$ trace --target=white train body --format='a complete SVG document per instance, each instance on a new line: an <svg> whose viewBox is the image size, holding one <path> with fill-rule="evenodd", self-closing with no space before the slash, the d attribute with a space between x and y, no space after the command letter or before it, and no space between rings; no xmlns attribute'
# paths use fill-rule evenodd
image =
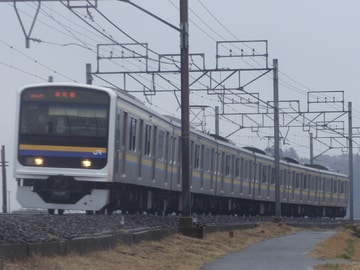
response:
<svg viewBox="0 0 360 270"><path fill-rule="evenodd" d="M111 212L117 209L129 211L138 211L177 212L181 211L181 129L179 121L171 117L162 116L149 109L130 95L110 89L78 84L63 84L53 83L25 87L19 91L17 106L17 144L15 158L15 177L18 182L17 199L23 207L55 209L71 209L91 211L106 209ZM191 145L190 161L191 173L192 210L198 212L227 213L272 215L274 210L275 180L273 176L274 166L273 158L253 150L238 147L220 138L192 130L190 135ZM287 215L332 216L345 216L348 200L348 177L342 174L281 160L281 169L280 189L283 213Z"/></svg>

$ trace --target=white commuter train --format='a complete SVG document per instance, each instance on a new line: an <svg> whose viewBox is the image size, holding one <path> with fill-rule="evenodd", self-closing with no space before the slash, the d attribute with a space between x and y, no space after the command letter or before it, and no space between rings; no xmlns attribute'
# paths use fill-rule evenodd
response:
<svg viewBox="0 0 360 270"><path fill-rule="evenodd" d="M130 212L146 211L153 212L181 212L182 200L180 122L175 118L161 115L147 108L135 98L124 92L102 87L71 83L47 83L23 87L19 92L17 102L16 149L14 167L14 174L18 184L17 191L17 199L24 208L47 208L51 214L56 210L61 214L65 210L105 211L109 213L119 209ZM191 143L190 163L191 175L192 211L198 213L226 213L242 215L273 215L275 207L274 159L252 148L241 148L218 136L214 136L191 129L190 139ZM341 217L345 216L348 202L349 190L349 180L347 176L317 167L311 167L296 163L289 160L281 160L280 179L282 214L290 216L318 216Z"/></svg>

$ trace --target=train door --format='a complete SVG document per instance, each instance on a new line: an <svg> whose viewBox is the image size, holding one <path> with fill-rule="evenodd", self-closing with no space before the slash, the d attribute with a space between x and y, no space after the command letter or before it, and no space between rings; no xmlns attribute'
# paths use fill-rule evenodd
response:
<svg viewBox="0 0 360 270"><path fill-rule="evenodd" d="M172 189L174 177L174 173L178 173L177 169L176 171L177 161L177 153L176 149L177 141L175 136L171 136L170 141L171 141L170 145L170 163L169 174L170 189Z"/></svg>
<svg viewBox="0 0 360 270"><path fill-rule="evenodd" d="M169 160L171 156L171 153L169 152L171 149L171 147L169 147L170 139L170 133L168 132L166 132L165 139L165 147L164 152L165 150L164 159L164 185L168 186L168 176L169 164Z"/></svg>
<svg viewBox="0 0 360 270"><path fill-rule="evenodd" d="M241 177L240 182L240 194L243 195L243 187L245 175L244 170L244 159L245 158L241 157L240 162L240 179Z"/></svg>
<svg viewBox="0 0 360 270"><path fill-rule="evenodd" d="M127 112L124 112L123 114L122 129L123 129L121 133L122 136L121 141L121 154L122 152L121 159L121 173L124 177L126 174L126 160L127 156L126 155L127 151L126 150L128 129L128 116Z"/></svg>
<svg viewBox="0 0 360 270"><path fill-rule="evenodd" d="M231 157L230 167L232 168L230 168L231 180L231 194L234 194L234 189L235 173L235 157L233 154Z"/></svg>
<svg viewBox="0 0 360 270"><path fill-rule="evenodd" d="M153 133L153 148L152 146L153 152L151 166L151 180L154 181L155 181L156 162L157 150L157 146L156 148L157 142L157 126L154 126Z"/></svg>
<svg viewBox="0 0 360 270"><path fill-rule="evenodd" d="M262 163L258 163L257 174L256 180L257 182L257 193L258 197L261 197L261 193L262 179L262 171L263 165Z"/></svg>
<svg viewBox="0 0 360 270"><path fill-rule="evenodd" d="M225 170L225 154L223 151L221 154L220 172L221 178L220 192L223 193L224 193L224 178L226 173Z"/></svg>
<svg viewBox="0 0 360 270"><path fill-rule="evenodd" d="M121 126L122 120L120 123L121 117L121 112L122 111L118 110L117 114L115 132L115 150L114 157L115 155L114 164L114 172L116 176L119 176L120 174L120 168L121 150L121 143L120 138Z"/></svg>
<svg viewBox="0 0 360 270"><path fill-rule="evenodd" d="M142 166L143 148L143 135L144 123L142 119L141 118L139 125L138 143L137 160L137 173L138 179L141 179L142 175Z"/></svg>
<svg viewBox="0 0 360 270"><path fill-rule="evenodd" d="M177 171L177 186L180 187L181 187L181 182L182 174L181 176L182 159L182 148L181 146L182 142L181 137L177 137L179 138L177 142L177 150L178 148L177 155L177 159L178 161L177 166L178 164ZM181 205L180 203L179 205Z"/></svg>
<svg viewBox="0 0 360 270"><path fill-rule="evenodd" d="M217 177L213 175L216 173L215 162L215 150L213 149L211 149L210 166L210 173L211 171L210 178L210 191L213 191L214 189L214 178Z"/></svg>
<svg viewBox="0 0 360 270"><path fill-rule="evenodd" d="M203 190L204 188L204 171L207 172L209 170L208 163L205 159L207 159L207 161L209 157L205 157L205 146L203 145L201 145L201 152L200 157L201 155L201 163L200 180L200 190Z"/></svg>
<svg viewBox="0 0 360 270"><path fill-rule="evenodd" d="M296 172L294 171L292 172L291 187L291 195L292 193L291 198L293 202L295 199L295 188L296 176Z"/></svg>

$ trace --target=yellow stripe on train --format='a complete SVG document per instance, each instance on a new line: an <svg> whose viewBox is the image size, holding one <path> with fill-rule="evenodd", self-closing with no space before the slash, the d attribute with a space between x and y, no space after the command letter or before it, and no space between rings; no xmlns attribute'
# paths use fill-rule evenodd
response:
<svg viewBox="0 0 360 270"><path fill-rule="evenodd" d="M101 147L90 147L70 146L66 146L46 145L34 145L24 144L20 144L19 147L20 150L35 150L50 151L54 151L73 152L96 152L101 151L102 153L106 153L108 149Z"/></svg>

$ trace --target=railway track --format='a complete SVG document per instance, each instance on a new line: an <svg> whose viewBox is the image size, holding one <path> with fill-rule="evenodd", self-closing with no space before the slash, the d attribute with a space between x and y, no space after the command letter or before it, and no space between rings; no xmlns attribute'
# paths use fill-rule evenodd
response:
<svg viewBox="0 0 360 270"><path fill-rule="evenodd" d="M164 216L143 214L133 215L124 215L120 214L104 215L69 214L61 215L36 214L0 214L0 245L5 244L30 243L43 243L56 242L75 239L81 237L90 237L94 235L107 234L112 232L125 231L140 229L172 229L176 230L179 224L179 216L172 215ZM273 221L272 217L250 217L228 216L194 215L193 221L198 225L210 227L233 225L251 224L255 225L260 222ZM325 218L312 219L308 218L282 218L282 222L295 226L300 226L305 227L309 226L330 227L340 226L348 223L348 220L340 219L337 220Z"/></svg>

